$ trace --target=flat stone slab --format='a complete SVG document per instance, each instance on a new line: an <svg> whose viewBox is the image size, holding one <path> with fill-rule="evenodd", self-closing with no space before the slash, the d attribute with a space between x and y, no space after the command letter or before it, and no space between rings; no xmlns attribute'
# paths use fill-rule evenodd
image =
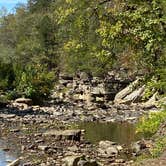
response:
<svg viewBox="0 0 166 166"><path fill-rule="evenodd" d="M81 134L81 130L59 130L61 131L57 130L50 130L48 131L47 131L42 135L47 136L53 136L56 138L54 139L62 140L66 140L64 139L71 140L80 141Z"/></svg>
<svg viewBox="0 0 166 166"><path fill-rule="evenodd" d="M14 114L0 114L0 118L7 119L11 119L16 117L16 115Z"/></svg>
<svg viewBox="0 0 166 166"><path fill-rule="evenodd" d="M24 98L19 98L14 101L17 103L21 103L29 105L32 105L32 99Z"/></svg>

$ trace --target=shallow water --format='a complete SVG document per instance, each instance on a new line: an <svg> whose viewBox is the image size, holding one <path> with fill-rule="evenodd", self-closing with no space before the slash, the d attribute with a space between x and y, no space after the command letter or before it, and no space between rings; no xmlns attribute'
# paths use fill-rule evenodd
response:
<svg viewBox="0 0 166 166"><path fill-rule="evenodd" d="M5 146L5 142L0 139L0 166L7 166L9 163L10 162L14 161L16 159L15 155L12 155L12 152L8 151L5 151L3 150L6 145Z"/></svg>
<svg viewBox="0 0 166 166"><path fill-rule="evenodd" d="M85 131L85 139L91 142L92 143L97 143L102 140L108 140L116 142L120 144L124 144L129 145L133 142L138 140L141 138L143 138L143 135L140 135L136 134L136 129L134 124L126 123L98 123L90 122L88 123L82 123L78 124L78 128L86 130Z"/></svg>

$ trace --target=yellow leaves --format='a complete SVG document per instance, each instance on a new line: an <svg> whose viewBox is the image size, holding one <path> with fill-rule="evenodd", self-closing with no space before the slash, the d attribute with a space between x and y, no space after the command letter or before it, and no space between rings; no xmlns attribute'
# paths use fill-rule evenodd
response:
<svg viewBox="0 0 166 166"><path fill-rule="evenodd" d="M106 21L100 21L100 28L97 30L95 31L98 33L104 38L108 36L108 32L109 28L110 27Z"/></svg>
<svg viewBox="0 0 166 166"><path fill-rule="evenodd" d="M70 40L72 41L68 41L65 45L64 43L64 47L63 47L65 51L69 52L69 51L73 49L77 50L83 47L83 45L77 41L75 40Z"/></svg>
<svg viewBox="0 0 166 166"><path fill-rule="evenodd" d="M99 59L101 59L99 60L103 62L110 57L110 52L105 50L102 50L96 54L96 57ZM111 63L111 60L110 61Z"/></svg>
<svg viewBox="0 0 166 166"><path fill-rule="evenodd" d="M109 24L108 26L108 23L105 21L101 21L100 23L100 27L97 31L101 36L105 38L108 37L112 39L113 39L119 35L122 31L122 27L123 25L121 21L119 21L113 25ZM106 43L105 41L104 43Z"/></svg>
<svg viewBox="0 0 166 166"><path fill-rule="evenodd" d="M123 24L119 21L114 25L110 27L112 28L109 30L109 34L112 39L113 37L113 39L121 33Z"/></svg>
<svg viewBox="0 0 166 166"><path fill-rule="evenodd" d="M72 4L73 0L66 0L66 3L71 4Z"/></svg>
<svg viewBox="0 0 166 166"><path fill-rule="evenodd" d="M109 48L111 44L111 40L112 40L119 37L120 36L122 31L122 27L123 25L121 21L116 22L114 25L111 24L105 21L101 21L100 24L100 28L95 32L99 33L99 35L103 38L102 43L102 44L104 47L108 47Z"/></svg>
<svg viewBox="0 0 166 166"><path fill-rule="evenodd" d="M69 16L75 12L76 8L70 8L64 9L66 8L59 7L59 8L56 12L57 17L58 15L58 22L57 20L58 24L59 24L64 22L68 16Z"/></svg>

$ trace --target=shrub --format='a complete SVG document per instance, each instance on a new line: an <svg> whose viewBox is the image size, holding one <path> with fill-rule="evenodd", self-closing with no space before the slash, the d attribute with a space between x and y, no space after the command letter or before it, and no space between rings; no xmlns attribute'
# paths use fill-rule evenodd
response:
<svg viewBox="0 0 166 166"><path fill-rule="evenodd" d="M145 135L149 134L147 135L151 134L151 135L155 133L158 129L161 124L166 120L166 111L159 111L161 112L151 113L146 117L144 115L140 120L140 121L137 126L137 132L144 133Z"/></svg>
<svg viewBox="0 0 166 166"><path fill-rule="evenodd" d="M41 102L41 100L46 99L50 93L50 92L53 87L53 81L55 80L53 72L47 72L49 71L45 67L38 65L27 65L23 70L17 69L16 72L16 78L15 85L17 94L20 96L28 97L34 100L35 103Z"/></svg>

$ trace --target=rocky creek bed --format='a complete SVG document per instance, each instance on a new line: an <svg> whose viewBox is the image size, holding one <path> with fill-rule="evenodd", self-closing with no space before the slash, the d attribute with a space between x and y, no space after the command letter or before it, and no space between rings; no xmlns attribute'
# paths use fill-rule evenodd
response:
<svg viewBox="0 0 166 166"><path fill-rule="evenodd" d="M137 80L127 87L128 81L115 78L104 81L96 78L87 79L81 78L74 79L71 77L61 77L59 83L55 88L49 101L43 106L36 106L32 105L32 100L23 98L17 99L8 103L6 107L0 109L0 139L9 140L15 145L15 150L11 153L18 158L9 165L12 166L18 165L27 166L34 166L38 165L43 166L113 166L124 166L131 165L135 157L143 151L146 153L152 142L144 140L144 136L139 136L135 135L135 131L134 124L136 124L140 117L152 111L158 111L158 108L156 104L156 92L147 102L141 103L139 102L143 95L145 89L144 85L136 88Z"/></svg>
<svg viewBox="0 0 166 166"><path fill-rule="evenodd" d="M61 166L84 166L88 165L90 166L101 165L105 166L112 165L130 165L133 161L135 155L142 149L146 149L146 142L138 141L132 149L130 144L137 141L137 140L134 134L135 132L133 122L137 121L138 119L143 113L136 114L135 118L130 118L134 111L132 111L131 106L124 105L118 106L118 108L123 107L123 110L120 115L115 116L111 116L113 111L103 111L99 112L98 110L87 113L87 110L82 111L82 113L76 110L58 112L54 107L48 107L30 106L26 109L17 109L9 105L8 108L1 109L0 118L0 131L1 135L0 137L6 140L10 140L16 146L12 156L16 156L19 160L19 164L13 164L16 165L33 166L37 165L46 166L56 165ZM119 109L115 109L117 114L118 110ZM126 120L126 116L128 117L128 121ZM99 134L101 137L98 138Z"/></svg>

